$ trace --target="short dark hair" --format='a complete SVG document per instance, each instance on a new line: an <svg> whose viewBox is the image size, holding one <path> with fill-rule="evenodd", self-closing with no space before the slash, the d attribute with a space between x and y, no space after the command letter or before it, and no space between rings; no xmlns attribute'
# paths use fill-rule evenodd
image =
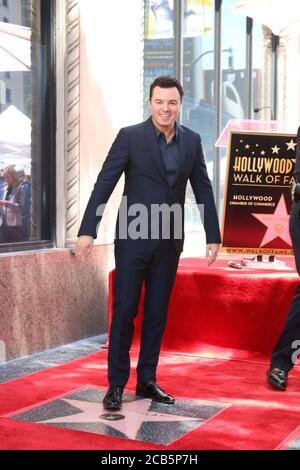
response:
<svg viewBox="0 0 300 470"><path fill-rule="evenodd" d="M150 87L149 100L151 101L153 90L156 86L163 88L171 88L176 87L180 95L181 101L182 101L184 93L183 90L182 86L179 81L175 78L170 76L159 76L154 80Z"/></svg>

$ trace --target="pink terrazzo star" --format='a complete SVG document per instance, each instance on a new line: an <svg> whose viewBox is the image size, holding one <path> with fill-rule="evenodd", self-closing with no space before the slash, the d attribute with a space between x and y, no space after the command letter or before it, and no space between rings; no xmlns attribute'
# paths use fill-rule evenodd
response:
<svg viewBox="0 0 300 470"><path fill-rule="evenodd" d="M293 246L292 245L289 233L289 215L287 211L285 201L283 193L273 214L264 214L252 213L252 215L267 227L267 229L264 235L262 242L260 243L260 247L265 245L278 237L285 241L289 246Z"/></svg>

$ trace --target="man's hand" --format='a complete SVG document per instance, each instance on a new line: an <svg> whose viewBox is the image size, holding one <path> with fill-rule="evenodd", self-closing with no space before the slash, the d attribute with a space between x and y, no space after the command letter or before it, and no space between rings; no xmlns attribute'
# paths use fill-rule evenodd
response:
<svg viewBox="0 0 300 470"><path fill-rule="evenodd" d="M206 251L206 256L208 259L208 266L209 266L216 260L218 253L220 244L207 244Z"/></svg>
<svg viewBox="0 0 300 470"><path fill-rule="evenodd" d="M80 235L76 243L75 250L75 256L80 258L84 257L85 258L89 256L92 252L94 243L94 241L93 237L85 235Z"/></svg>
<svg viewBox="0 0 300 470"><path fill-rule="evenodd" d="M295 201L296 197L297 194L298 197L297 196L297 200L298 198L300 194L300 184L298 183L294 183L291 188L291 193L292 201Z"/></svg>

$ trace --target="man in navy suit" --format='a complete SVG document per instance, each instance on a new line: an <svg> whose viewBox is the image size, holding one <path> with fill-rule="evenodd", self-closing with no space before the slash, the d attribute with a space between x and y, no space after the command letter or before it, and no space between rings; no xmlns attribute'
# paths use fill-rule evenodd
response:
<svg viewBox="0 0 300 470"><path fill-rule="evenodd" d="M216 259L220 241L219 224L211 184L208 177L199 135L177 123L183 96L181 84L175 79L170 77L157 77L150 87L150 101L151 117L142 123L121 129L111 148L100 172L87 206L80 228L75 254L80 257L90 255L102 213L99 209L106 204L121 175L125 172L125 182L122 204L126 201L127 212L124 220L124 210L120 209L117 224L115 247L116 269L115 273L113 314L109 340L108 369L109 388L103 400L104 408L108 410L120 410L122 394L130 374L130 359L129 354L133 333L133 320L136 315L143 282L145 286L145 297L140 350L137 368L137 381L136 394L164 404L172 404L176 401L156 383L156 373L162 338L166 323L169 300L184 242L183 225L183 210L187 181L190 180L197 203L204 208L203 221L206 234L208 265ZM167 217L161 217L166 208L170 211Z"/></svg>

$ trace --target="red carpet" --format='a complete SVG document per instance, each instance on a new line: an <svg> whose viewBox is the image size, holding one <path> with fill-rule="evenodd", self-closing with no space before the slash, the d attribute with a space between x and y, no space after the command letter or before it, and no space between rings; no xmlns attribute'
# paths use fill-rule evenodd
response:
<svg viewBox="0 0 300 470"><path fill-rule="evenodd" d="M298 366L289 375L289 386L286 392L276 392L267 386L265 375L270 352L281 328L291 299L298 281L296 274L272 272L231 271L221 260L214 269L204 267L204 261L196 259L181 262L171 301L169 319L158 371L158 383L179 400L213 402L227 407L167 446L118 437L114 437L14 419L13 416L45 402L51 403L66 393L75 393L78 388L86 386L107 387L106 351L101 352L9 382L0 384L0 449L64 449L125 450L130 449L199 450L232 449L236 450L253 449L284 449L300 438L300 379ZM136 336L132 352L132 374L125 392L135 392Z"/></svg>
<svg viewBox="0 0 300 470"><path fill-rule="evenodd" d="M27 408L44 401L49 400L87 384L106 387L106 352L101 352L82 359L27 376L17 380L0 385L0 449L110 449L167 449L171 450L208 449L273 449L282 447L288 437L299 438L300 408L299 368L291 373L288 391L283 393L270 390L265 381L265 366L260 364L202 358L191 356L178 356L164 353L161 359L158 378L162 386L179 398L213 401L232 405L213 418L168 446L164 446L134 441L127 439L96 435L88 432L81 432L33 423L16 421L3 415ZM134 390L135 383L134 372L126 390ZM133 352L133 367L137 355Z"/></svg>

